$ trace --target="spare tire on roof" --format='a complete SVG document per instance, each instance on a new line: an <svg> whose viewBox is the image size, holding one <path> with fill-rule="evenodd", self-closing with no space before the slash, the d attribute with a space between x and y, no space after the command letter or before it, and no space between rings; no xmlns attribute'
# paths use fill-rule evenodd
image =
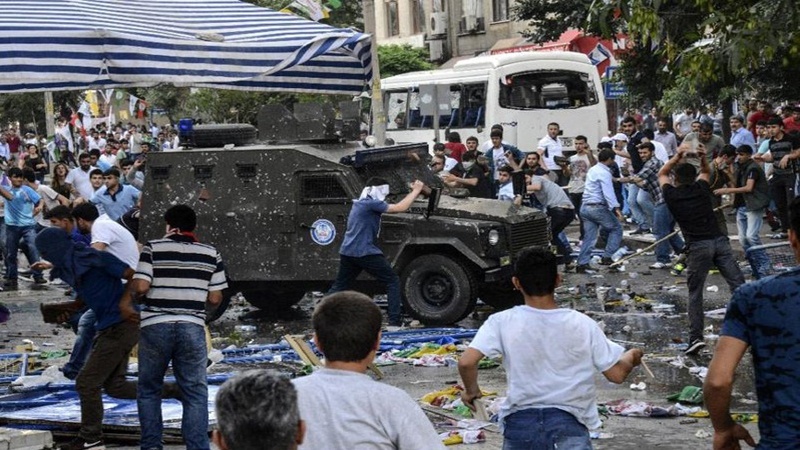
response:
<svg viewBox="0 0 800 450"><path fill-rule="evenodd" d="M222 147L229 144L239 146L251 144L256 141L258 133L257 128L249 124L237 124L217 124L197 125L193 126L194 142L195 147Z"/></svg>

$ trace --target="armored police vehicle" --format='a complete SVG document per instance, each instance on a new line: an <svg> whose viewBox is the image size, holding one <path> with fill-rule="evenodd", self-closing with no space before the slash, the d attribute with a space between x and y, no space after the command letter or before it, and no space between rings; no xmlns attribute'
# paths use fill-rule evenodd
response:
<svg viewBox="0 0 800 450"><path fill-rule="evenodd" d="M418 199L407 213L383 215L378 244L399 275L405 311L428 325L452 324L472 312L477 299L501 307L520 300L511 288L510 275L517 252L530 245L550 245L548 220L542 212L496 200L469 198L462 192L449 192L428 166L429 158L427 143L371 148L342 140L343 131L313 120L303 121L303 114L286 112L280 107L265 107L260 113L259 142L252 142L256 129L237 125L212 127L211 131L195 127L196 142L219 138L216 147L148 154L141 226L143 239L159 238L164 232L161 216L170 205L182 203L192 206L198 214L198 235L202 241L215 245L223 256L232 293L242 292L249 302L259 308L285 307L296 303L309 291L327 291L337 274L340 248L353 200L359 196L367 179L376 175L390 181L389 203L402 199L416 178L431 188L427 197ZM385 287L363 274L353 289L372 294L384 292ZM312 135L299 144L276 143L281 134L298 135ZM344 123L345 134L353 133L353 127Z"/></svg>

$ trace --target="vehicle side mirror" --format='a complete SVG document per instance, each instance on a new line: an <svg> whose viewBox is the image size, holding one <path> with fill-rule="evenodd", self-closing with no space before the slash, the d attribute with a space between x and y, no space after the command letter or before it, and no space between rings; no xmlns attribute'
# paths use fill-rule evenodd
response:
<svg viewBox="0 0 800 450"><path fill-rule="evenodd" d="M428 204L424 216L427 219L434 213L438 206L439 201L441 196L442 188L431 188L430 193L428 197Z"/></svg>

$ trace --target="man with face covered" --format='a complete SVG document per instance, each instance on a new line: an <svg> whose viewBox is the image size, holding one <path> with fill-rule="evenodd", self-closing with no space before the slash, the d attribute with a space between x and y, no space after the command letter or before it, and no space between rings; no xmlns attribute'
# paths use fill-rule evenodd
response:
<svg viewBox="0 0 800 450"><path fill-rule="evenodd" d="M413 183L410 191L399 203L389 204L384 200L389 193L389 184L386 180L373 176L367 182L359 198L355 200L347 221L347 228L340 251L340 264L337 277L327 294L347 290L361 272L365 271L387 286L389 326L396 327L402 326L401 317L401 300L399 279L375 242L379 234L381 215L385 213L401 213L407 211L422 191L424 184L418 180Z"/></svg>

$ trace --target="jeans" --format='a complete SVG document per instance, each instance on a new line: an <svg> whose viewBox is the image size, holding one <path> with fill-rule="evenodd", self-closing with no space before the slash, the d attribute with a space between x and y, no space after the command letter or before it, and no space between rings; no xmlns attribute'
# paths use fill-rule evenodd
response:
<svg viewBox="0 0 800 450"><path fill-rule="evenodd" d="M182 424L182 436L188 450L206 450L210 448L208 433L208 395L206 366L207 360L207 352L204 326L186 322L167 322L142 327L139 345L139 371L137 404L141 431L141 449L162 449L163 424L161 410L162 397L169 395L171 385L164 385L164 377L171 360L183 407ZM173 396L179 396L176 391Z"/></svg>
<svg viewBox="0 0 800 450"><path fill-rule="evenodd" d="M16 280L18 277L18 253L20 240L24 240L26 245L22 248L30 264L39 261L39 255L35 245L35 241L36 233L34 225L26 226L16 226L6 224L6 279ZM34 278L42 278L42 273L39 269L32 272Z"/></svg>
<svg viewBox="0 0 800 450"><path fill-rule="evenodd" d="M574 211L579 212L582 204L582 200L583 192L579 193L570 193L569 197L574 207ZM579 240L583 240L584 236L584 230L583 223L581 219L579 214L576 214L576 216L579 221L579 230L580 228Z"/></svg>
<svg viewBox="0 0 800 450"><path fill-rule="evenodd" d="M582 450L591 450L592 446L589 433L586 427L577 420L571 413L555 408L544 408L540 409L527 409L516 412L504 418L504 437L503 450L553 450L557 449Z"/></svg>
<svg viewBox="0 0 800 450"><path fill-rule="evenodd" d="M83 366L91 350L94 337L96 333L95 322L96 324L96 315L93 310L87 309L79 318L76 331L76 339L69 360L62 369L64 376L70 379L75 379Z"/></svg>
<svg viewBox="0 0 800 450"><path fill-rule="evenodd" d="M328 294L347 290L363 270L387 286L388 317L390 325L399 325L401 321L401 310L402 310L399 278L383 255L370 255L359 257L340 255L340 265L336 280L328 291Z"/></svg>
<svg viewBox="0 0 800 450"><path fill-rule="evenodd" d="M92 349L86 362L76 379L75 388L80 397L81 419L80 436L89 442L93 442L102 438L102 424L104 413L102 395L103 389L110 396L123 399L135 399L137 395L136 383L125 379L129 354L139 338L139 330L138 325L127 322L123 322L98 332Z"/></svg>
<svg viewBox="0 0 800 450"><path fill-rule="evenodd" d="M666 203L662 203L655 205L654 211L653 230L656 240L660 240L674 231L675 221ZM683 239L676 233L673 237L657 245L655 251L657 262L670 263L670 247L676 253L680 253L683 251L684 243Z"/></svg>
<svg viewBox="0 0 800 450"><path fill-rule="evenodd" d="M760 233L763 223L764 208L753 211L749 211L744 207L739 207L736 214L738 234L740 242L746 253L755 277L760 278L768 269L770 265L770 261L765 251L761 250L746 252L750 247L761 245Z"/></svg>
<svg viewBox="0 0 800 450"><path fill-rule="evenodd" d="M637 224L639 229L650 229L650 224L647 219L648 219L638 201L639 193L641 189L634 184L631 183L626 185L628 189L627 200L633 219Z"/></svg>
<svg viewBox="0 0 800 450"><path fill-rule="evenodd" d="M591 252L596 243L598 234L598 228L608 232L608 236L603 257L609 258L619 249L622 239L622 226L612 212L604 205L587 205L585 204L581 206L580 215L584 222L585 232L585 236L581 246L578 261L578 265L588 265L591 259Z"/></svg>
<svg viewBox="0 0 800 450"><path fill-rule="evenodd" d="M550 219L550 226L552 239L551 243L556 247L558 252L561 257L561 263L568 264L571 260L571 249L568 242L565 244L560 238L561 232L571 223L575 216L574 210L569 208L552 207L547 209L547 214Z"/></svg>
<svg viewBox="0 0 800 450"><path fill-rule="evenodd" d="M786 233L789 228L789 207L795 196L794 190L796 178L794 174L786 174L784 175L773 175L769 183L771 198L775 201L777 208L781 225L782 232Z"/></svg>
<svg viewBox="0 0 800 450"><path fill-rule="evenodd" d="M640 187L637 197L637 203L645 218L645 222L648 226L644 228L650 228L654 227L654 214L655 206L653 198L651 194L646 190Z"/></svg>
<svg viewBox="0 0 800 450"><path fill-rule="evenodd" d="M728 284L731 293L745 282L744 277L735 260L727 237L721 236L713 239L690 242L686 244L687 261L686 266L689 295L688 304L688 315L690 326L690 342L703 337L704 320L703 299L703 293L708 272L712 265L717 267Z"/></svg>

